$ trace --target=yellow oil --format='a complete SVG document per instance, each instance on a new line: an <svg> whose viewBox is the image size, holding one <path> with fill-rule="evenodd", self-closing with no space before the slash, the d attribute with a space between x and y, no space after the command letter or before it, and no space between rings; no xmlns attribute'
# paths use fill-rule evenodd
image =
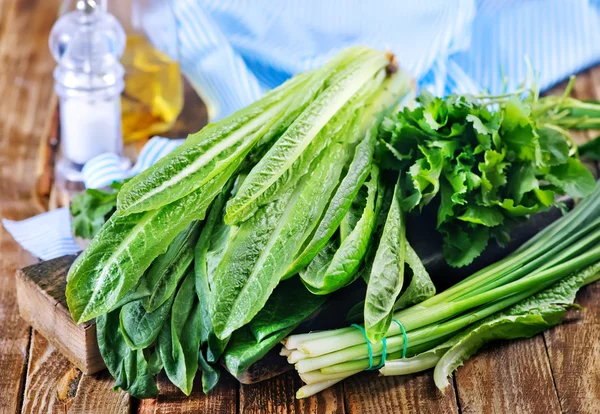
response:
<svg viewBox="0 0 600 414"><path fill-rule="evenodd" d="M135 141L166 132L172 127L183 107L183 85L179 65L164 54L154 48L144 36L137 34L128 34L126 48L122 59L122 63L125 69L125 88L121 98L122 110L122 131L125 142Z"/></svg>

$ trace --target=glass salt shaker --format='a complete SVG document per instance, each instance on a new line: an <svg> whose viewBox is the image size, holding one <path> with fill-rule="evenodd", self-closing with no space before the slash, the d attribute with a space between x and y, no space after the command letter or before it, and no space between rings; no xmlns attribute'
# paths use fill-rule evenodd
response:
<svg viewBox="0 0 600 414"><path fill-rule="evenodd" d="M53 27L49 39L50 50L58 64L54 71L55 91L59 97L60 113L60 123L61 155L57 165L57 183L65 187L67 183L78 183L82 181L81 171L85 163L96 156L105 153L114 153L120 156L125 169L130 162L122 156L123 146L121 127L121 118L120 95L124 87L124 70L119 60L125 48L125 32L115 17L105 11L105 5L97 0L78 0L75 10L60 17Z"/></svg>

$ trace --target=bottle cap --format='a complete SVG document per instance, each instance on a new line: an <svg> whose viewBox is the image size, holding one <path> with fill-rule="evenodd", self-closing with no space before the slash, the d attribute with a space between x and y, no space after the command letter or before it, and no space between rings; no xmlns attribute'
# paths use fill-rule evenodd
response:
<svg viewBox="0 0 600 414"><path fill-rule="evenodd" d="M103 90L108 95L118 94L122 91L124 70L119 61L124 51L126 41L125 32L116 18L102 9L97 0L78 0L75 10L64 15L57 21L52 29L49 40L50 49L54 58L58 64L54 72L57 93L62 96Z"/></svg>

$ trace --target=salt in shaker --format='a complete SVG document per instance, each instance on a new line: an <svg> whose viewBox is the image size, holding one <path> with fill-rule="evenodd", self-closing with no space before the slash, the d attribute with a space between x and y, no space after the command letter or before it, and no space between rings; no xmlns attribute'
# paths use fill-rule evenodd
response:
<svg viewBox="0 0 600 414"><path fill-rule="evenodd" d="M81 171L85 163L95 156L108 152L122 155L123 145L121 122L120 95L124 87L124 70L119 60L125 48L125 32L115 17L107 13L98 0L78 0L76 9L60 17L53 27L50 35L49 44L53 56L58 64L54 71L56 93L59 97L61 136L61 156L57 165L57 183L82 182ZM122 156L125 168L129 161Z"/></svg>

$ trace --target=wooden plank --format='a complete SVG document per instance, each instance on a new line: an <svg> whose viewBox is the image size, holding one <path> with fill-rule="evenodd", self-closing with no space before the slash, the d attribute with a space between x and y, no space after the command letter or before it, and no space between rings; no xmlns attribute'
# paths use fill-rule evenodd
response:
<svg viewBox="0 0 600 414"><path fill-rule="evenodd" d="M600 346L599 335L600 321L600 307L598 299L600 295L600 283L596 283L581 290L577 297L576 303L585 309L581 311L572 311L562 324L544 333L544 337L556 388L560 404L563 412L590 413L600 413ZM578 75L574 87L574 96L581 100L600 99L600 67L595 67ZM574 136L580 144L598 136L599 131L583 131ZM596 173L598 173L598 166L596 162Z"/></svg>
<svg viewBox="0 0 600 414"><path fill-rule="evenodd" d="M347 414L375 413L459 413L455 395L454 386L450 385L444 394L437 390L434 384L431 371L421 373L406 376L388 377L377 377L377 372L365 372L346 379L343 383L344 389L345 409Z"/></svg>
<svg viewBox="0 0 600 414"><path fill-rule="evenodd" d="M41 335L34 331L32 339L22 411L24 413L52 412L63 413L126 413L130 412L131 398L123 391L116 392L112 390L113 380L107 372L97 376L85 376L77 369L51 344Z"/></svg>
<svg viewBox="0 0 600 414"><path fill-rule="evenodd" d="M51 59L47 47L48 33L56 15L56 2L43 2L11 0L0 2L0 68L0 142L0 218L21 219L40 213L31 190L35 187L35 176L39 139L43 132L49 108L48 103L52 97ZM29 263L33 263L34 259L22 250L0 225L0 373L0 412L17 412L21 403L25 381L24 375L26 367L30 330L18 315L14 276L17 269Z"/></svg>
<svg viewBox="0 0 600 414"><path fill-rule="evenodd" d="M257 384L247 385L241 384L239 396L240 402L240 413L258 413L344 413L343 388L341 384L337 384L330 388L312 397L299 400L295 399L295 393L303 384L296 372L290 372Z"/></svg>
<svg viewBox="0 0 600 414"><path fill-rule="evenodd" d="M17 293L20 316L28 323L39 332L78 368L86 374L92 374L102 370L105 366L97 345L95 325L93 321L80 324L75 324L67 308L65 295L66 279L67 272L77 255L69 255L30 266L20 270L17 275Z"/></svg>
<svg viewBox="0 0 600 414"><path fill-rule="evenodd" d="M530 339L497 342L482 350L475 356L466 361L464 367L459 368L455 374L460 407L463 414L474 413L557 413L561 411L554 384L553 379L542 336L538 335Z"/></svg>
<svg viewBox="0 0 600 414"><path fill-rule="evenodd" d="M577 304L583 307L582 311L572 311L562 324L544 333L555 383L559 399L563 412L570 413L600 413L600 282L581 289L577 297Z"/></svg>
<svg viewBox="0 0 600 414"><path fill-rule="evenodd" d="M105 368L104 364L97 345L95 322L91 321L77 325L72 319L67 306L65 295L67 272L77 255L68 255L62 257L38 263L19 270L17 274L17 293L20 315L26 323L32 326L57 348L78 368L86 374L93 374ZM255 383L274 376L292 369L285 359L279 356L278 351L272 351L259 361L252 365L243 373L238 378L241 383Z"/></svg>
<svg viewBox="0 0 600 414"><path fill-rule="evenodd" d="M238 402L238 384L236 380L226 373L222 374L219 384L207 395L203 394L201 381L199 376L197 376L190 396L186 396L176 387L170 382L164 373L158 375L158 384L160 391L158 398L141 400L137 410L138 414L179 414L194 413L228 414L237 412Z"/></svg>

